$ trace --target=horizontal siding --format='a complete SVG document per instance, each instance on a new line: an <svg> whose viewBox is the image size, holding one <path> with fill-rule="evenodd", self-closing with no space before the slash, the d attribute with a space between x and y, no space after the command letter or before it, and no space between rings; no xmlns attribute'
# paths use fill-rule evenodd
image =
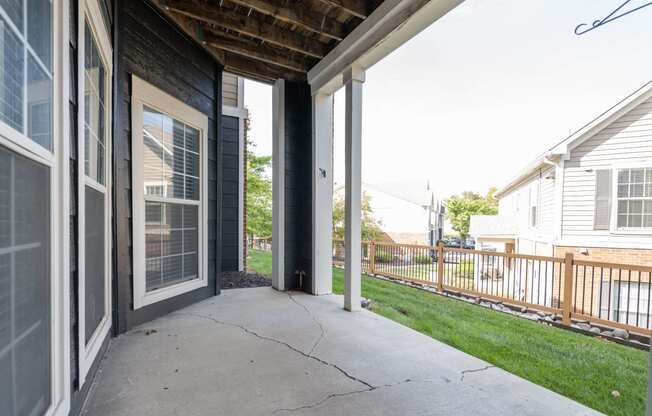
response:
<svg viewBox="0 0 652 416"><path fill-rule="evenodd" d="M238 80L237 76L229 73L223 73L222 81L222 85L223 105L234 107L238 107Z"/></svg>
<svg viewBox="0 0 652 416"><path fill-rule="evenodd" d="M619 118L571 151L570 159L565 164L563 194L562 239L567 240L582 238L587 246L593 242L603 244L611 241L626 245L629 242L636 244L640 243L641 236L612 236L609 231L593 231L596 169L613 169L615 165L649 162L652 167L652 99L648 99Z"/></svg>
<svg viewBox="0 0 652 416"><path fill-rule="evenodd" d="M524 241L551 241L554 235L555 213L555 180L552 179L553 173L553 168L549 167L538 171L510 192L501 197L499 201L499 215L504 216L511 216L517 219L519 230L519 237ZM536 228L530 227L529 218L530 189L536 187L539 183L538 224Z"/></svg>

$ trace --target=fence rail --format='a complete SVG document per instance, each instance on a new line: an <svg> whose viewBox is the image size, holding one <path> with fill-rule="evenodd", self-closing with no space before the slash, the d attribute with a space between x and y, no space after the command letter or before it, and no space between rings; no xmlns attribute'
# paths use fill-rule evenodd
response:
<svg viewBox="0 0 652 416"><path fill-rule="evenodd" d="M364 241L362 245L362 270L368 273L416 282L444 290L453 291L560 315L564 325L571 325L573 319L590 321L594 324L624 329L641 334L650 335L652 326L652 267L578 260L570 253L563 257L551 257L445 247L438 247ZM335 266L343 267L345 254L344 241L335 240L333 244L333 262Z"/></svg>

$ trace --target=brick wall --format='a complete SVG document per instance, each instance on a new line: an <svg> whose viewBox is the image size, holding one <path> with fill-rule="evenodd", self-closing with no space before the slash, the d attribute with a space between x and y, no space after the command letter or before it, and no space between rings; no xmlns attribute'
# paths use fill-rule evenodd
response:
<svg viewBox="0 0 652 416"><path fill-rule="evenodd" d="M603 248L595 248L587 247L588 255L580 254L580 247L572 247L556 246L553 253L557 257L564 257L567 252L572 252L577 260L581 260L624 264L637 265L644 265L648 266L652 265L652 250L642 249Z"/></svg>

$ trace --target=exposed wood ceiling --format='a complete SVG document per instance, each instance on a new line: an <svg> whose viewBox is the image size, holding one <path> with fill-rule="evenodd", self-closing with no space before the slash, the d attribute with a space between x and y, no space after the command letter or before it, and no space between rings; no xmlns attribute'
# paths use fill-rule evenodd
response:
<svg viewBox="0 0 652 416"><path fill-rule="evenodd" d="M272 82L276 79L305 80L308 70L312 67L364 20L383 0L150 0L156 5L187 34L205 47L212 56L224 65L226 71L266 82Z"/></svg>

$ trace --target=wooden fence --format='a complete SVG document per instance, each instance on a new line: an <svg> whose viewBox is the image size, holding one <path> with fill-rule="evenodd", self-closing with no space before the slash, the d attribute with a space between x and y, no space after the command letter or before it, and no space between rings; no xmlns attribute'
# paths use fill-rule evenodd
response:
<svg viewBox="0 0 652 416"><path fill-rule="evenodd" d="M652 326L651 309L652 267L597 262L575 259L571 253L562 258L454 248L372 242L362 242L362 270L368 273L411 281L435 287L440 291L448 290L560 315L564 325L571 325L572 319L589 321L596 325L625 329L640 334L650 335ZM342 268L344 261L344 241L333 241L333 264Z"/></svg>

